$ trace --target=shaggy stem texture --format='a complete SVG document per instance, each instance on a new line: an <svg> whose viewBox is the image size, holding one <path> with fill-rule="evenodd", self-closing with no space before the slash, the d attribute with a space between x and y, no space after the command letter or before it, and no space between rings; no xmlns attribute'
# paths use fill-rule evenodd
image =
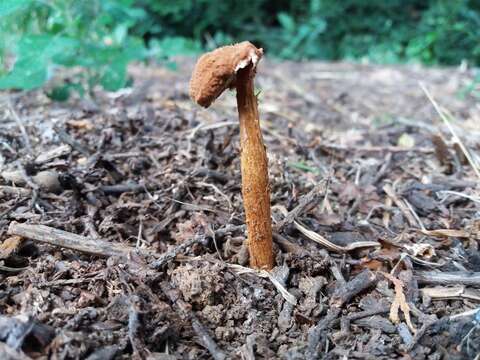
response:
<svg viewBox="0 0 480 360"><path fill-rule="evenodd" d="M269 270L273 268L272 229L271 220L270 197L268 174L268 161L260 127L257 103L257 99L254 93L254 71L251 65L238 71L236 80L237 100L240 124L241 159L242 189L248 236L248 244L250 256L250 266L254 268Z"/></svg>

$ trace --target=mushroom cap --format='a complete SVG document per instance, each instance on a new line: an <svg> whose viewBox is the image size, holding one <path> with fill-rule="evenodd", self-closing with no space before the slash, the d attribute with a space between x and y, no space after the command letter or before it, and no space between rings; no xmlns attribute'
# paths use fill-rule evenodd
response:
<svg viewBox="0 0 480 360"><path fill-rule="evenodd" d="M190 83L190 96L193 101L204 107L208 107L222 94L225 89L234 87L237 71L252 64L254 68L263 55L263 50L256 48L251 42L245 41L237 44L221 47L203 55L199 58L195 66Z"/></svg>

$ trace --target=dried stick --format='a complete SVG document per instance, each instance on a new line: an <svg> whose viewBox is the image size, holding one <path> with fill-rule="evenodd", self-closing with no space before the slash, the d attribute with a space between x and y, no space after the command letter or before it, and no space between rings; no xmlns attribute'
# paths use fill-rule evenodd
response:
<svg viewBox="0 0 480 360"><path fill-rule="evenodd" d="M342 307L350 301L353 297L366 290L372 286L377 283L377 278L376 274L368 270L364 270L353 278L344 285L336 288L330 300L330 305L334 307Z"/></svg>
<svg viewBox="0 0 480 360"><path fill-rule="evenodd" d="M291 223L303 213L308 207L316 205L316 204L325 193L327 185L327 181L321 181L321 183L317 185L307 194L301 197L297 206L287 214L284 219L278 222L275 227L278 232L286 225Z"/></svg>
<svg viewBox="0 0 480 360"><path fill-rule="evenodd" d="M227 358L226 354L222 351L211 337L201 322L192 314L191 319L193 328L195 332L199 337L201 342L210 353L215 360L224 360Z"/></svg>
<svg viewBox="0 0 480 360"><path fill-rule="evenodd" d="M28 153L33 154L31 142L25 127L22 120L15 110L11 103L9 103L9 108L10 112L19 128L25 143Z"/></svg>
<svg viewBox="0 0 480 360"><path fill-rule="evenodd" d="M326 316L315 326L309 329L308 334L308 347L306 355L307 359L311 360L319 358L317 349L322 337L322 332L336 321L341 311L342 307L348 303L353 297L363 292L377 283L377 278L376 274L368 270L365 270L357 275L345 284L338 284L330 301L331 306Z"/></svg>
<svg viewBox="0 0 480 360"><path fill-rule="evenodd" d="M105 257L116 256L127 257L129 253L137 251L134 248L112 243L102 240L89 238L50 227L42 225L34 225L12 222L8 229L8 235L16 235L56 246L70 249L93 255ZM141 252L148 253L147 251L141 249Z"/></svg>
<svg viewBox="0 0 480 360"><path fill-rule="evenodd" d="M408 208L398 197L394 190L390 184L386 184L383 188L383 189L387 195L399 208L402 212L406 218L410 226L414 227L418 226L415 219L412 215Z"/></svg>
<svg viewBox="0 0 480 360"><path fill-rule="evenodd" d="M227 355L220 349L212 337L208 333L207 329L205 327L191 310L191 306L184 301L179 291L174 287L166 282L163 282L161 286L163 293L169 298L173 308L182 319L187 319L191 321L193 329L199 338L201 343L209 352L214 360L223 360L227 359Z"/></svg>
<svg viewBox="0 0 480 360"><path fill-rule="evenodd" d="M480 272L435 272L418 272L414 275L419 284L423 284L448 285L459 285L459 284L475 286L480 286Z"/></svg>
<svg viewBox="0 0 480 360"><path fill-rule="evenodd" d="M4 185L0 185L0 197L1 197L5 194L17 195L18 196L23 196L23 197L32 195L30 194L33 192L29 189L18 187Z"/></svg>
<svg viewBox="0 0 480 360"><path fill-rule="evenodd" d="M170 251L165 253L161 255L159 259L150 264L150 268L158 269L162 267L172 260L180 253L181 253L189 247L196 243L202 242L206 239L197 236L184 242L180 244Z"/></svg>

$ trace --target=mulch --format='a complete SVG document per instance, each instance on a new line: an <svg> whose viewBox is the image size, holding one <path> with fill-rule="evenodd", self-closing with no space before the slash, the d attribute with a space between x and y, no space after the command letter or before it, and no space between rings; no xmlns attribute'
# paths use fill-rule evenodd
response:
<svg viewBox="0 0 480 360"><path fill-rule="evenodd" d="M343 63L280 63L268 60L259 66L257 81L262 126L269 159L276 268L270 273L249 270L240 184L239 135L234 95L225 93L210 109L199 109L188 98L188 83L193 61L179 58L176 72L155 66L132 66L133 87L109 94L97 89L93 98L74 97L64 104L50 101L45 91L0 93L0 359L338 359L474 359L480 355L480 205L478 168L480 149L480 106L475 94L469 91L474 73L468 69L430 69L417 66L378 66ZM434 104L449 121L443 121Z"/></svg>

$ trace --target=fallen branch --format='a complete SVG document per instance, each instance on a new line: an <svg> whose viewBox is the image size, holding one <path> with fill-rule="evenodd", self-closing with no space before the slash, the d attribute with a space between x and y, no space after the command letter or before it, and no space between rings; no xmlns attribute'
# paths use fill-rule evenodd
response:
<svg viewBox="0 0 480 360"><path fill-rule="evenodd" d="M149 252L131 247L111 243L103 240L93 239L43 225L39 225L25 224L16 222L12 222L8 229L8 234L22 236L22 237L60 247L78 251L89 254L98 256L107 257L114 256L127 257L129 253L137 251L146 254L150 254Z"/></svg>
<svg viewBox="0 0 480 360"><path fill-rule="evenodd" d="M108 195L119 195L126 192L130 192L135 193L144 192L147 190L153 190L154 188L143 184L131 183L127 183L127 184L105 185L99 187L99 189Z"/></svg>
<svg viewBox="0 0 480 360"><path fill-rule="evenodd" d="M1 186L0 187L0 197L1 197L6 194L15 195L21 197L30 196L32 192L30 189L19 187L3 185Z"/></svg>
<svg viewBox="0 0 480 360"><path fill-rule="evenodd" d="M462 271L454 272L435 272L418 272L414 275L419 284L451 285L461 285L459 284L474 286L480 286L480 272L460 272Z"/></svg>
<svg viewBox="0 0 480 360"><path fill-rule="evenodd" d="M368 270L364 270L353 278L345 284L336 288L330 300L330 304L331 306L340 308L349 303L352 298L362 292L366 290L372 286L377 283L377 278L376 274Z"/></svg>

